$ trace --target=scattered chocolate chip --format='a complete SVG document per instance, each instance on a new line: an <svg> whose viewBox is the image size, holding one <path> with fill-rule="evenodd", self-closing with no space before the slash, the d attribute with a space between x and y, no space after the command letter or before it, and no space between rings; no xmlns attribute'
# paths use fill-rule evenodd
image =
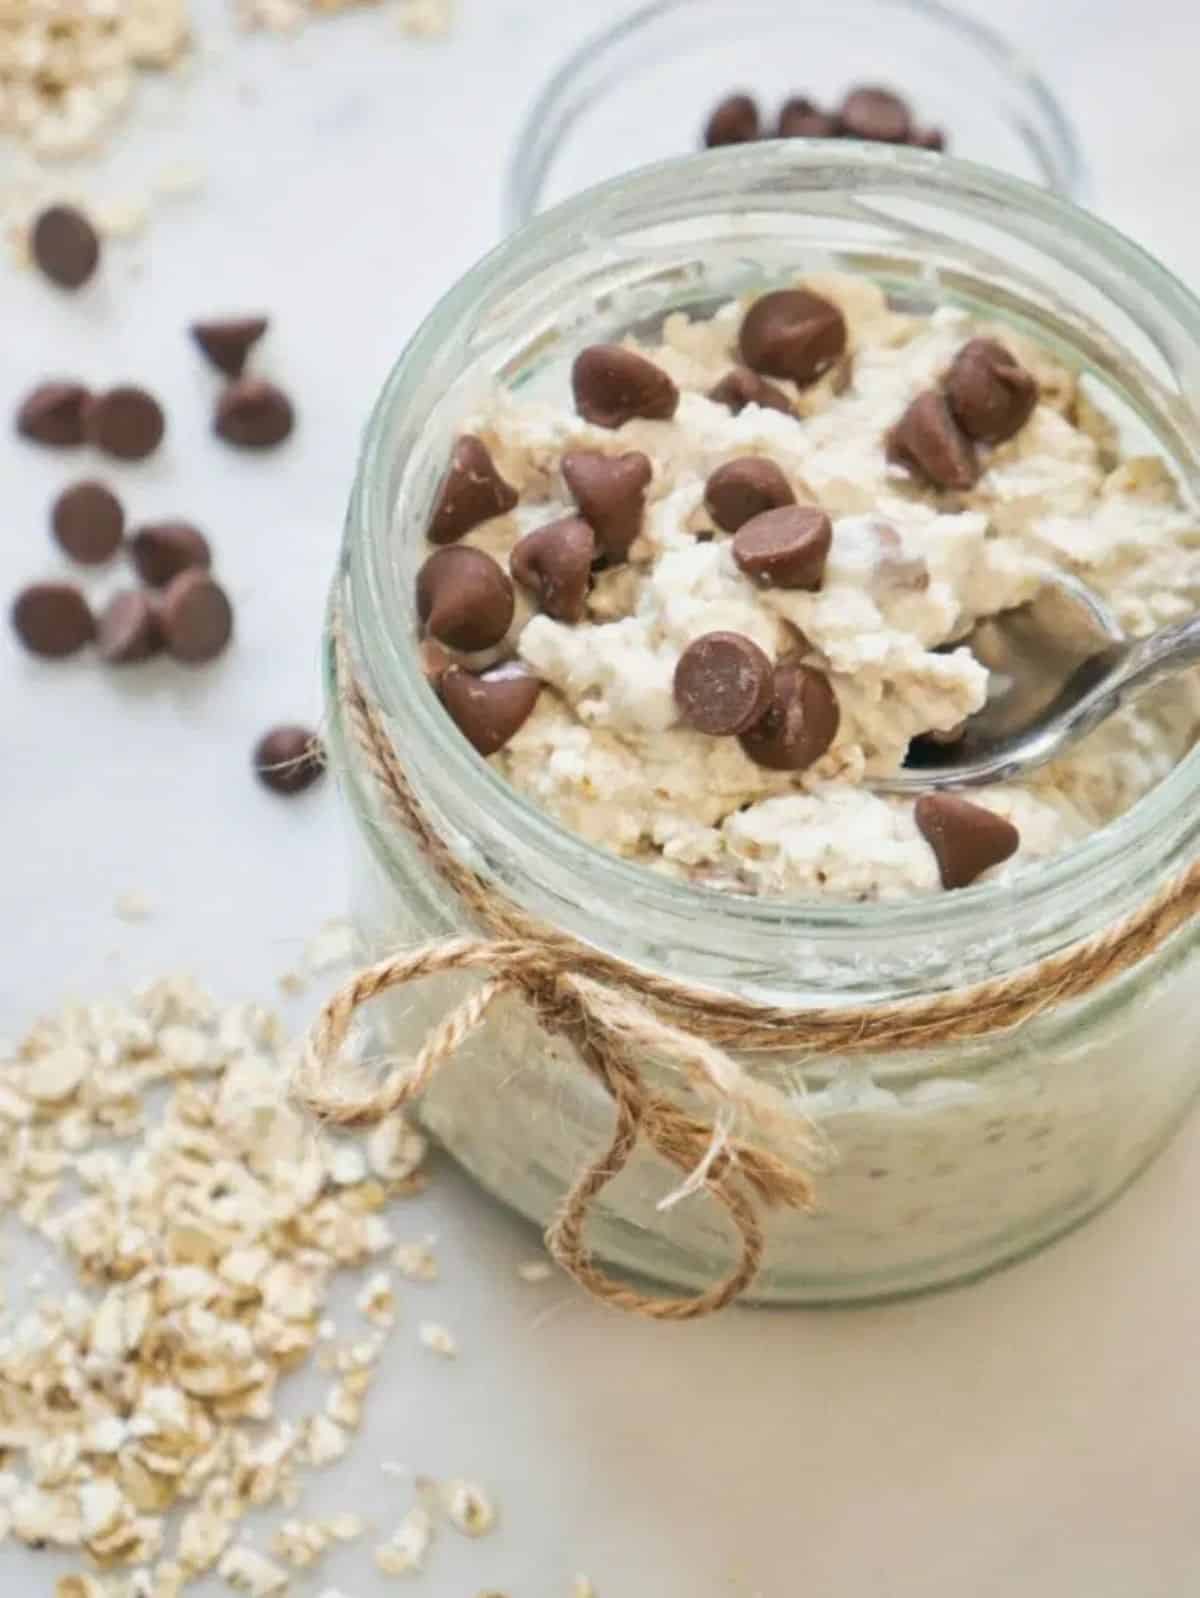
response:
<svg viewBox="0 0 1200 1598"><path fill-rule="evenodd" d="M500 475L485 444L476 436L468 434L459 438L453 448L450 466L439 491L428 532L428 539L435 544L452 543L483 522L512 510L518 502L518 494Z"/></svg>
<svg viewBox="0 0 1200 1598"><path fill-rule="evenodd" d="M153 587L163 587L182 572L192 568L208 568L211 564L210 546L204 535L192 524L182 521L168 521L144 526L132 535L129 544L131 558L143 582Z"/></svg>
<svg viewBox="0 0 1200 1598"><path fill-rule="evenodd" d="M837 306L806 289L772 291L756 300L747 312L740 329L740 354L745 364L759 373L791 379L802 387L811 384L844 355L848 334L844 317Z"/></svg>
<svg viewBox="0 0 1200 1598"><path fill-rule="evenodd" d="M162 648L162 640L154 597L143 590L126 590L116 594L109 602L99 617L97 625L97 643L99 656L111 665L143 662Z"/></svg>
<svg viewBox="0 0 1200 1598"><path fill-rule="evenodd" d="M739 415L746 406L753 404L765 409L770 409L790 415L794 414L793 407L786 393L745 366L736 366L709 391L708 399L727 407L734 415Z"/></svg>
<svg viewBox="0 0 1200 1598"><path fill-rule="evenodd" d="M947 142L944 130L934 127L914 130L910 137L909 142L915 147L931 151L940 152L945 150Z"/></svg>
<svg viewBox="0 0 1200 1598"><path fill-rule="evenodd" d="M34 261L43 274L61 287L75 289L83 285L95 272L100 256L100 239L90 220L80 210L64 205L56 205L43 210L33 222L30 237L30 248Z"/></svg>
<svg viewBox="0 0 1200 1598"><path fill-rule="evenodd" d="M770 659L752 639L732 631L715 631L695 639L681 654L674 675L674 697L683 720L696 730L716 737L740 734L759 720L771 701L773 668Z"/></svg>
<svg viewBox="0 0 1200 1598"><path fill-rule="evenodd" d="M130 461L143 459L157 450L165 431L165 416L157 400L143 388L123 384L91 398L84 409L84 430L87 441L115 458Z"/></svg>
<svg viewBox="0 0 1200 1598"><path fill-rule="evenodd" d="M462 733L482 756L490 756L505 746L532 713L542 686L541 681L519 664L507 663L477 676L459 666L451 665L441 676L439 690L444 706Z"/></svg>
<svg viewBox="0 0 1200 1598"><path fill-rule="evenodd" d="M579 517L566 517L534 530L521 539L511 553L510 568L517 581L537 594L541 611L554 619L566 622L577 622L584 615L596 542L594 530L587 521Z"/></svg>
<svg viewBox="0 0 1200 1598"><path fill-rule="evenodd" d="M416 580L417 614L431 636L454 649L469 653L490 648L504 637L514 616L514 590L508 575L488 553L468 546L453 546L437 550L422 564Z"/></svg>
<svg viewBox="0 0 1200 1598"><path fill-rule="evenodd" d="M749 520L775 508L795 504L795 495L783 472L772 460L763 457L749 456L735 459L716 469L708 478L705 490L705 502L717 525L726 532L734 532Z"/></svg>
<svg viewBox="0 0 1200 1598"><path fill-rule="evenodd" d="M808 137L835 138L839 131L836 117L819 109L813 101L804 96L795 96L786 101L779 114L776 136L780 138Z"/></svg>
<svg viewBox="0 0 1200 1598"><path fill-rule="evenodd" d="M263 316L256 316L204 321L193 323L190 330L193 340L212 366L233 379L242 375L251 349L263 336L268 326L268 319Z"/></svg>
<svg viewBox="0 0 1200 1598"><path fill-rule="evenodd" d="M288 796L297 794L312 786L323 774L325 767L324 749L318 736L308 728L296 725L280 725L269 730L258 740L253 753L253 768L260 781L273 792Z"/></svg>
<svg viewBox="0 0 1200 1598"><path fill-rule="evenodd" d="M240 448L259 449L275 447L284 441L293 431L295 420L293 405L287 395L275 385L260 379L242 377L231 382L218 397L214 419L214 432L226 442Z"/></svg>
<svg viewBox="0 0 1200 1598"><path fill-rule="evenodd" d="M175 659L191 664L207 662L220 654L229 642L233 628L232 608L224 591L204 570L191 568L174 577L163 590L157 607L159 620L166 648Z"/></svg>
<svg viewBox="0 0 1200 1598"><path fill-rule="evenodd" d="M667 420L675 415L679 399L678 388L666 372L642 355L617 344L599 344L583 349L575 360L571 374L576 411L590 423L614 430L634 418Z"/></svg>
<svg viewBox="0 0 1200 1598"><path fill-rule="evenodd" d="M708 118L704 132L704 145L709 148L755 141L759 137L761 126L758 106L752 97L744 93L734 93L720 101Z"/></svg>
<svg viewBox="0 0 1200 1598"><path fill-rule="evenodd" d="M609 564L619 564L627 558L629 549L641 531L647 488L654 474L651 462L644 453L634 451L613 457L597 451L569 451L560 462L564 479L584 518L591 526L596 536L598 554Z"/></svg>
<svg viewBox="0 0 1200 1598"><path fill-rule="evenodd" d="M12 621L20 640L31 653L48 658L62 658L75 654L95 636L95 622L86 600L81 592L71 584L47 582L31 585L18 594L12 609Z"/></svg>
<svg viewBox="0 0 1200 1598"><path fill-rule="evenodd" d="M743 573L764 587L814 591L820 588L832 540L832 527L829 517L816 506L792 505L759 514L741 526L733 539L733 553L736 564Z"/></svg>
<svg viewBox="0 0 1200 1598"><path fill-rule="evenodd" d="M772 770L795 771L809 767L824 754L835 738L840 720L838 703L828 677L814 668L794 663L777 665L774 674L771 698L766 712L756 724L741 735L740 742L747 757L759 765Z"/></svg>
<svg viewBox="0 0 1200 1598"><path fill-rule="evenodd" d="M847 94L838 111L838 122L841 132L848 137L875 142L906 143L912 130L912 117L907 103L895 93L879 87L864 86L852 90Z"/></svg>
<svg viewBox="0 0 1200 1598"><path fill-rule="evenodd" d="M943 887L948 890L968 886L987 870L1011 857L1019 847L1020 833L1008 820L983 807L949 793L936 792L922 795L915 802L914 816L918 829L934 851Z"/></svg>
<svg viewBox="0 0 1200 1598"><path fill-rule="evenodd" d="M944 391L950 409L962 430L973 439L991 444L999 444L1013 437L1029 419L1038 401L1038 382L997 339L976 338L969 341L958 353L945 378Z"/></svg>
<svg viewBox="0 0 1200 1598"><path fill-rule="evenodd" d="M941 393L931 389L918 394L886 436L885 446L888 459L918 473L939 488L965 490L974 485L979 475L979 466L972 443L962 432Z"/></svg>
<svg viewBox="0 0 1200 1598"><path fill-rule="evenodd" d="M119 500L102 482L84 479L65 489L54 502L51 513L52 532L63 550L72 558L82 564L99 564L110 559L120 546L125 526L124 510Z"/></svg>
<svg viewBox="0 0 1200 1598"><path fill-rule="evenodd" d="M84 437L84 412L90 398L88 390L80 384L65 382L49 382L40 385L28 394L19 407L16 420L17 431L31 441L54 447L67 447L82 444Z"/></svg>

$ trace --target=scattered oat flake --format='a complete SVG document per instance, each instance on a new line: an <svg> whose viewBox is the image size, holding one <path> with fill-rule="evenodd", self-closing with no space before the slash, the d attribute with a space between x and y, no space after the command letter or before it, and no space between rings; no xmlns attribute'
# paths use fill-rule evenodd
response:
<svg viewBox="0 0 1200 1598"><path fill-rule="evenodd" d="M519 1264L517 1268L517 1275L525 1282L531 1284L541 1283L551 1279L554 1273L553 1266L546 1260L533 1260Z"/></svg>
<svg viewBox="0 0 1200 1598"><path fill-rule="evenodd" d="M356 1306L365 1317L375 1325L384 1328L393 1326L396 1316L396 1302L390 1279L385 1272L379 1272L370 1277L357 1296Z"/></svg>
<svg viewBox="0 0 1200 1598"><path fill-rule="evenodd" d="M446 1358L456 1358L458 1351L458 1345L450 1331L439 1323L425 1322L419 1326L419 1337L422 1344L430 1350Z"/></svg>
<svg viewBox="0 0 1200 1598"><path fill-rule="evenodd" d="M596 1588L587 1576L580 1574L574 1578L571 1590L571 1598L597 1598Z"/></svg>
<svg viewBox="0 0 1200 1598"><path fill-rule="evenodd" d="M144 896L137 892L126 892L118 896L114 905L115 915L128 922L139 922L150 918L154 913L154 905Z"/></svg>
<svg viewBox="0 0 1200 1598"><path fill-rule="evenodd" d="M401 0L398 19L401 30L413 37L425 39L442 38L450 32L454 21L454 0Z"/></svg>
<svg viewBox="0 0 1200 1598"><path fill-rule="evenodd" d="M305 946L304 955L305 966L312 973L317 974L349 963L355 956L355 936L353 926L345 919L336 919L328 922Z"/></svg>
<svg viewBox="0 0 1200 1598"><path fill-rule="evenodd" d="M249 1594L251 1598L271 1598L286 1591L288 1579L288 1572L263 1555L244 1545L239 1545L226 1552L218 1568L218 1575L237 1591Z"/></svg>
<svg viewBox="0 0 1200 1598"><path fill-rule="evenodd" d="M445 1512L455 1527L467 1536L478 1537L485 1535L493 1528L496 1518L494 1507L482 1488L467 1480L457 1479L442 1483L439 1496Z"/></svg>
<svg viewBox="0 0 1200 1598"><path fill-rule="evenodd" d="M375 1549L375 1563L384 1574L395 1575L414 1573L421 1569L432 1542L434 1533L432 1517L424 1506L418 1504L409 1510L389 1540Z"/></svg>
<svg viewBox="0 0 1200 1598"><path fill-rule="evenodd" d="M391 1257L392 1264L408 1281L433 1282L439 1278L439 1267L430 1241L398 1245Z"/></svg>

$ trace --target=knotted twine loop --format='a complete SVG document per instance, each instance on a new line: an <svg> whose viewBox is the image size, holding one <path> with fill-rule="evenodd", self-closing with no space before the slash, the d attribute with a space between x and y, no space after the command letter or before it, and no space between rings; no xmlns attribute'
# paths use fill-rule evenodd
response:
<svg viewBox="0 0 1200 1598"><path fill-rule="evenodd" d="M327 1002L313 1028L292 1086L300 1102L321 1120L344 1127L372 1125L414 1102L503 994L519 994L547 1030L566 1037L615 1103L615 1128L608 1148L578 1175L546 1236L554 1258L594 1296L616 1307L663 1320L693 1319L724 1307L748 1288L761 1263L765 1243L756 1204L810 1208L814 1197L810 1171L821 1161L821 1139L802 1113L740 1067L720 1046L733 1043L741 1053L787 1050L845 1054L911 1050L994 1035L1116 979L1156 950L1200 908L1200 863L1194 864L1116 924L1032 966L958 990L878 1006L796 1009L752 1004L631 966L535 920L452 853L421 805L382 722L353 672L340 628L335 628L336 668L345 720L372 776L385 813L413 836L427 862L484 931L481 936L445 939L395 955L363 970ZM740 1261L725 1279L697 1297L650 1298L603 1273L594 1261L583 1234L591 1203L627 1164L641 1141L686 1174L681 1193L703 1188L725 1207L741 1238ZM346 1067L341 1056L355 1011L381 993L443 971L488 971L486 981L437 1025L410 1066L396 1068L377 1084ZM648 1056L674 1070L712 1115L707 1120L648 1088L636 1061ZM760 1135L783 1140L788 1161L762 1147ZM755 1139L730 1135L731 1120L755 1132Z"/></svg>

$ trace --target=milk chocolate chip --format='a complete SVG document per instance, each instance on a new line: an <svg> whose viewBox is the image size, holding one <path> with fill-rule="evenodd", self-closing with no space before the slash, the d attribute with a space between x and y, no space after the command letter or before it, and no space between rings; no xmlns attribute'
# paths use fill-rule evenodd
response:
<svg viewBox="0 0 1200 1598"><path fill-rule="evenodd" d="M735 459L716 469L708 478L705 491L705 502L718 526L726 532L736 532L743 524L767 511L794 503L795 495L781 469L772 461L763 457L749 456Z"/></svg>
<svg viewBox="0 0 1200 1598"><path fill-rule="evenodd" d="M437 686L444 706L462 733L482 756L490 756L505 746L532 713L542 686L541 681L517 663L507 663L477 676L457 665L446 668Z"/></svg>
<svg viewBox="0 0 1200 1598"><path fill-rule="evenodd" d="M64 658L75 653L91 641L95 633L95 623L90 609L82 593L71 584L47 582L31 585L18 594L12 609L13 626L25 648L34 654L47 658Z"/></svg>
<svg viewBox="0 0 1200 1598"><path fill-rule="evenodd" d="M831 745L838 730L840 715L837 700L828 678L815 668L793 663L783 663L775 668L771 697L767 710L758 722L741 735L740 742L744 752L756 764L772 770L797 771L811 766Z"/></svg>
<svg viewBox="0 0 1200 1598"><path fill-rule="evenodd" d="M116 458L128 461L141 460L155 451L163 438L166 424L164 414L158 402L148 391L133 385L122 385L95 396L87 404L84 411L84 431L88 442Z"/></svg>
<svg viewBox="0 0 1200 1598"><path fill-rule="evenodd" d="M772 662L752 639L736 632L717 631L698 637L682 652L674 676L674 695L682 719L696 730L716 737L741 733L758 721L772 700Z"/></svg>
<svg viewBox="0 0 1200 1598"><path fill-rule="evenodd" d="M979 466L972 443L961 430L941 393L931 389L918 394L886 436L885 449L889 460L913 470L937 487L945 489L966 490L974 485L979 475Z"/></svg>
<svg viewBox="0 0 1200 1598"><path fill-rule="evenodd" d="M809 137L834 138L839 131L836 117L820 110L812 100L804 96L794 96L785 102L779 114L776 136L780 138Z"/></svg>
<svg viewBox="0 0 1200 1598"><path fill-rule="evenodd" d="M176 659L189 664L205 663L221 653L229 642L233 628L233 612L225 592L203 569L192 568L183 572L172 580L163 591L157 609L159 622L167 650Z"/></svg>
<svg viewBox="0 0 1200 1598"><path fill-rule="evenodd" d="M100 255L100 240L94 226L83 213L71 206L56 205L43 210L33 222L30 237L30 249L35 263L45 276L60 286L69 289L77 289L90 279L96 270Z"/></svg>
<svg viewBox="0 0 1200 1598"><path fill-rule="evenodd" d="M466 546L454 546L438 550L425 561L417 575L416 596L418 616L433 637L454 649L470 652L491 648L505 636L514 615L514 594L511 581L498 563L486 552Z"/></svg>
<svg viewBox="0 0 1200 1598"><path fill-rule="evenodd" d="M162 641L154 598L144 590L123 590L114 595L100 615L97 626L97 642L99 657L110 664L125 664L145 661L162 648Z"/></svg>
<svg viewBox="0 0 1200 1598"><path fill-rule="evenodd" d="M273 727L258 740L253 753L253 770L266 788L285 796L293 796L311 787L323 774L325 767L324 751L319 737L307 727L288 724Z"/></svg>
<svg viewBox="0 0 1200 1598"><path fill-rule="evenodd" d="M832 540L832 527L829 517L819 508L812 506L788 506L760 514L743 524L733 540L733 556L740 570L763 587L814 591L820 588Z"/></svg>
<svg viewBox="0 0 1200 1598"><path fill-rule="evenodd" d="M1036 380L998 340L987 338L977 338L969 341L958 353L945 379L945 396L950 409L962 430L973 439L991 444L999 444L1013 437L1027 422L1037 404L1038 388Z"/></svg>
<svg viewBox="0 0 1200 1598"><path fill-rule="evenodd" d="M254 316L195 322L190 329L193 340L212 366L229 377L236 378L242 375L251 349L263 336L268 326L268 318L261 316Z"/></svg>
<svg viewBox="0 0 1200 1598"><path fill-rule="evenodd" d="M754 141L759 137L761 124L758 106L752 97L744 93L735 93L720 101L709 116L704 133L704 145L709 148Z"/></svg>
<svg viewBox="0 0 1200 1598"><path fill-rule="evenodd" d="M124 512L119 500L102 482L85 480L71 485L60 494L52 506L51 523L55 538L69 556L82 564L99 564L109 559L120 546L124 530Z"/></svg>
<svg viewBox="0 0 1200 1598"><path fill-rule="evenodd" d="M598 554L609 564L619 564L627 558L629 549L641 531L646 493L653 471L650 460L642 452L629 452L613 457L594 451L568 451L561 463L564 479L583 516L595 531Z"/></svg>
<svg viewBox="0 0 1200 1598"><path fill-rule="evenodd" d="M230 383L218 397L214 419L214 432L224 441L240 448L261 449L276 447L293 432L295 418L294 409L288 396L275 385L260 379L241 377Z"/></svg>
<svg viewBox="0 0 1200 1598"><path fill-rule="evenodd" d="M842 311L830 302L806 289L789 289L766 294L752 303L741 325L739 342L742 361L756 372L793 380L802 387L812 383L845 354L848 333Z"/></svg>
<svg viewBox="0 0 1200 1598"><path fill-rule="evenodd" d="M211 563L210 545L204 535L192 524L182 521L169 521L144 526L130 538L130 554L135 567L143 581L151 587L163 587L182 572L191 568L207 569Z"/></svg>
<svg viewBox="0 0 1200 1598"><path fill-rule="evenodd" d="M913 126L910 109L905 101L890 90L872 86L863 86L850 90L838 110L838 120L841 132L847 137L875 142L904 143L908 141Z"/></svg>
<svg viewBox="0 0 1200 1598"><path fill-rule="evenodd" d="M596 540L593 528L581 517L565 517L535 530L519 540L510 557L510 568L517 581L537 594L541 611L557 620L576 623L584 615Z"/></svg>
<svg viewBox="0 0 1200 1598"><path fill-rule="evenodd" d="M429 541L436 544L452 543L483 522L513 509L518 501L517 492L500 476L484 443L476 436L467 434L458 439L453 449L450 466L438 494L428 533Z"/></svg>
<svg viewBox="0 0 1200 1598"><path fill-rule="evenodd" d="M1020 833L1008 820L983 807L950 793L936 792L920 796L915 803L914 816L918 828L934 852L943 887L949 890L968 886L987 870L1011 857L1019 847Z"/></svg>
<svg viewBox="0 0 1200 1598"><path fill-rule="evenodd" d="M38 386L27 395L18 409L16 423L18 433L29 440L53 447L72 447L82 444L84 437L84 413L90 399L89 391L80 384L68 382L48 382Z"/></svg>
<svg viewBox="0 0 1200 1598"><path fill-rule="evenodd" d="M734 415L740 414L745 407L751 404L790 415L794 414L791 402L782 390L745 366L736 366L709 391L708 398L727 407Z"/></svg>
<svg viewBox="0 0 1200 1598"><path fill-rule="evenodd" d="M667 420L675 415L679 399L679 390L665 371L640 354L616 344L598 344L582 350L573 363L572 381L576 410L587 421L604 428L615 429L635 418Z"/></svg>

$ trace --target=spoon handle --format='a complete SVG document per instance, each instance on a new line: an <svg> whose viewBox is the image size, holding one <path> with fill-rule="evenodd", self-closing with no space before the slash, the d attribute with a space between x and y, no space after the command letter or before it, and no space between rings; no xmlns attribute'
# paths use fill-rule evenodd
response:
<svg viewBox="0 0 1200 1598"><path fill-rule="evenodd" d="M1124 703L1132 694L1139 694L1160 680L1177 674L1189 666L1200 662L1200 616L1193 616L1181 622L1170 624L1129 645L1105 684L1106 696L1113 695L1117 704Z"/></svg>

